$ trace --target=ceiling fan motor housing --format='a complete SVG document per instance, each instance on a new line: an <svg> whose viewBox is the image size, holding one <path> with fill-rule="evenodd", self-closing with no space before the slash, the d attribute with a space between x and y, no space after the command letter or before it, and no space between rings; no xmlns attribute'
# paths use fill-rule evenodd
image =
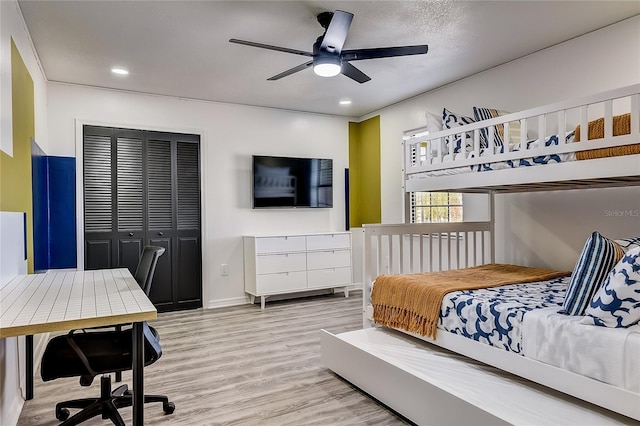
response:
<svg viewBox="0 0 640 426"><path fill-rule="evenodd" d="M334 14L334 13L330 11L326 11L318 14L316 18L317 18L318 23L326 30L328 27L331 21Z"/></svg>

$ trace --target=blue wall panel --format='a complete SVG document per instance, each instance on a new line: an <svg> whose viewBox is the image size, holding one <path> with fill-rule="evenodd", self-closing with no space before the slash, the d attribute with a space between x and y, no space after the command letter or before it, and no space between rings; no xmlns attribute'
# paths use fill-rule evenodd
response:
<svg viewBox="0 0 640 426"><path fill-rule="evenodd" d="M45 271L50 269L77 268L75 185L76 181L75 158L46 156L42 149L32 140L32 180L33 202L34 254L34 271Z"/></svg>
<svg viewBox="0 0 640 426"><path fill-rule="evenodd" d="M77 264L76 213L75 193L76 179L76 167L75 158L69 157L59 157L49 156L48 160L49 182L49 239L50 243L49 260L49 268L53 269L68 268L76 268Z"/></svg>
<svg viewBox="0 0 640 426"><path fill-rule="evenodd" d="M35 141L31 140L32 166L32 195L33 221L34 265L35 272L49 270L49 210L48 164L47 157L44 152Z"/></svg>

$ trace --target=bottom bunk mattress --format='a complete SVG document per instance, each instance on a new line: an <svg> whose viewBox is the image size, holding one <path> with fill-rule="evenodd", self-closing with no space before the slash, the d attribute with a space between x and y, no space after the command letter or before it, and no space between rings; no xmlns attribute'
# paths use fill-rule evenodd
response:
<svg viewBox="0 0 640 426"><path fill-rule="evenodd" d="M460 335L478 342L520 355L640 394L640 364L638 356L640 352L640 324L624 329L614 329L579 323L582 317L565 315L557 313L562 306L570 279L569 275L535 282L503 285L495 287L450 292L443 297L437 325L438 333L447 332ZM367 310L372 321L375 315L374 308L370 306ZM392 327L404 332L402 327Z"/></svg>
<svg viewBox="0 0 640 426"><path fill-rule="evenodd" d="M530 311L549 307L553 307L557 311L563 304L570 277L561 277L552 279L530 283L516 284L484 289L460 291L449 293L443 299L438 325L439 329L456 334L509 351L523 354L522 324L525 314Z"/></svg>
<svg viewBox="0 0 640 426"><path fill-rule="evenodd" d="M640 324L625 328L612 328L581 324L582 316L569 316L558 313L558 308L543 308L530 311L524 317L522 325L522 334L526 337L523 341L523 353L526 357L604 382L640 394Z"/></svg>

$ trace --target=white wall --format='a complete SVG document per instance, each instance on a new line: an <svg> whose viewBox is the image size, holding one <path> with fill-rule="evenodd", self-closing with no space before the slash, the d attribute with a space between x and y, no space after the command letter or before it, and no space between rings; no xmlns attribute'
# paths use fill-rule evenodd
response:
<svg viewBox="0 0 640 426"><path fill-rule="evenodd" d="M13 40L31 76L34 86L35 139L46 152L47 147L46 80L39 66L38 59L32 47L31 40L16 2L11 0L1 0L0 5L0 150L13 156L11 74L11 40ZM17 422L23 403L19 382L23 379L24 366L19 366L19 360L24 358L24 350L18 343L18 338L0 339L0 424L10 426ZM3 281L7 278L6 270L10 270L14 273L24 269L24 262L20 255L13 259L14 265L6 265L7 261L3 253L2 277ZM47 335L38 335L33 341L37 352L41 352ZM3 232L0 236L3 245L7 244L7 233Z"/></svg>
<svg viewBox="0 0 640 426"><path fill-rule="evenodd" d="M25 359L23 355L24 345L20 345L17 337L0 339L0 425L11 425L16 423L23 403L20 387L24 381ZM19 212L0 212L0 288L4 287L14 276L27 273L27 264L25 256L24 214ZM2 311L2 303L0 299L0 314Z"/></svg>
<svg viewBox="0 0 640 426"><path fill-rule="evenodd" d="M245 302L243 266L242 235L332 231L344 230L344 168L348 167L348 118L293 112L289 111L128 93L124 92L50 83L48 88L50 155L76 156L76 139L81 136L76 129L76 121L122 127L152 129L201 134L201 162L203 170L202 205L203 286L204 306L214 307ZM330 158L334 159L334 207L330 209L304 209L252 210L250 198L251 154L260 154ZM220 276L220 264L229 264L229 276Z"/></svg>
<svg viewBox="0 0 640 426"><path fill-rule="evenodd" d="M384 223L403 223L402 154L400 142L404 131L426 125L425 111L440 113L444 107L472 117L472 106L492 107L513 112L640 82L640 17L636 16L627 20L492 69L363 117L365 119L377 114L381 115L381 136L382 218ZM556 193L508 195L500 196L496 206L497 235L499 246L506 248L497 252L499 261L513 262L521 261L544 265L571 268L587 237L594 227L605 229L611 235L640 234L637 218L630 217L614 219L602 215L612 204L640 207L640 189L608 189L582 193L575 191ZM519 235L538 236L546 235L561 227L561 236L552 239L532 238L522 242L528 246L522 251L513 251L509 241L517 241ZM519 222L505 220L514 210L527 208L527 214L519 214ZM588 208L590 217L588 221L576 220L586 213L573 206ZM557 200L566 201L559 205L552 204ZM547 213L551 210L558 214L553 217ZM572 221L570 227L562 225Z"/></svg>
<svg viewBox="0 0 640 426"><path fill-rule="evenodd" d="M527 193L496 196L496 236L504 242L497 247L496 257L513 263L572 270L587 238L594 230L611 238L620 238L640 235L640 188L635 188L616 188L557 191L542 193Z"/></svg>
<svg viewBox="0 0 640 426"><path fill-rule="evenodd" d="M35 104L35 135L36 141L43 150L47 151L47 125L46 102L46 79L40 67L39 61L34 52L30 36L26 30L26 26L16 1L10 0L1 0L0 5L0 149L9 155L13 154L11 98L12 100L11 85L11 40L12 38L33 80Z"/></svg>

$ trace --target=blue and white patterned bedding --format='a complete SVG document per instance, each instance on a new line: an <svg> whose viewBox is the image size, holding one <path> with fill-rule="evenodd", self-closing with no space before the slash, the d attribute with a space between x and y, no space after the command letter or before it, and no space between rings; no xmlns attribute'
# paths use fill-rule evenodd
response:
<svg viewBox="0 0 640 426"><path fill-rule="evenodd" d="M456 334L515 353L523 355L522 336L522 323L525 313L534 309L556 306L561 307L564 300L570 277L562 277L556 279L531 283L509 285L484 289L460 291L450 293L443 298L438 328Z"/></svg>
<svg viewBox="0 0 640 426"><path fill-rule="evenodd" d="M575 160L575 153L569 153L544 155L515 160L510 160L501 162L481 164L480 165L470 166L471 170L478 172L521 167L528 167L538 165L543 165L553 163L558 163ZM558 135L552 135L544 139L544 146L547 147L560 144ZM527 141L527 150L538 148L542 139L534 139ZM565 143L572 143L576 132L572 131L565 135ZM520 142L511 147L511 152L515 152L520 151ZM501 146L500 153L504 153L504 146ZM483 150L480 151L482 156Z"/></svg>
<svg viewBox="0 0 640 426"><path fill-rule="evenodd" d="M566 162L575 161L576 157L573 151L568 153L552 154L525 158L516 160L501 161L490 163L484 163L476 165L457 167L420 173L416 173L409 175L409 179L415 179L423 177L432 177L443 176L475 172L481 172L534 166ZM552 135L544 139L544 146L547 147L560 144L558 135ZM532 139L527 142L527 150L536 149L540 145L541 139ZM574 139L574 132L572 131L566 134L565 139L566 143L572 143ZM510 146L510 152L515 152L520 150L520 143ZM468 156L470 158L477 158L476 152L471 152ZM445 155L443 162L449 161L449 155ZM500 152L504 152L504 146L502 146ZM484 147L480 154L484 153Z"/></svg>

